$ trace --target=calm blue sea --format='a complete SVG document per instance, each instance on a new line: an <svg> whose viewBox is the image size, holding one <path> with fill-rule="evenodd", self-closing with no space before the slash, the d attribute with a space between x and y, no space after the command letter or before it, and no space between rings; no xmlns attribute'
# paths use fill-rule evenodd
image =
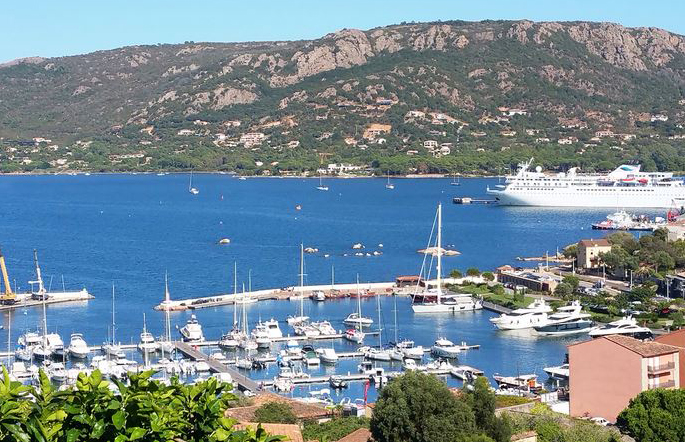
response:
<svg viewBox="0 0 685 442"><path fill-rule="evenodd" d="M32 249L37 248L46 283L74 289L84 286L97 298L87 303L48 306L48 328L60 332L68 343L69 333L82 332L91 345L106 341L111 320L111 286L116 290L117 337L126 342L137 341L146 312L148 329L159 336L163 328L162 315L151 308L163 298L164 272L168 271L172 298L194 297L232 291L232 263L237 262L240 282L246 282L250 270L253 289L296 285L299 277L299 243L320 249L320 254L306 256L306 284L329 283L334 265L336 282L353 282L357 273L362 281L388 281L401 274L418 274L423 257L415 251L426 246L438 202L443 202L444 244L452 245L463 254L443 260L446 269L476 267L489 270L506 263L514 264L517 256L540 255L581 239L604 235L590 229L590 223L604 218L608 210L517 208L488 205L453 205L453 196L486 197L484 189L497 183L497 179L463 179L460 186L450 186L450 179L396 179L394 191L386 189L384 179L329 179L330 192L317 191L315 180L264 178L241 180L220 174L196 174L193 183L201 192L195 197L188 192L188 175L0 176L0 246L5 255L11 279L23 290L33 278ZM460 361L484 369L487 374L535 371L544 379L541 367L562 362L568 340L546 339L494 331L487 319L494 314L486 311L461 315L414 316L406 299L398 299L400 335L413 338L418 344L429 345L439 336L483 346L463 356ZM232 306L196 311L207 337L216 340L232 320ZM316 304L306 303L310 317L329 320L342 329L342 319L355 308L351 300L342 300ZM270 301L250 305L249 321L272 317L283 320L295 310L295 303ZM12 342L22 331L39 325L41 309L19 309L12 314ZM367 251L382 250L382 256L364 257L345 256L358 241L366 245ZM382 299L385 331L392 333L392 298ZM0 332L0 349L6 347L9 313L1 312L0 320L6 329ZM357 359L339 363L338 372L356 371ZM172 324L182 326L190 313L173 313ZM354 397L362 394L361 383L342 394ZM375 301L365 301L364 310L375 317ZM273 368L254 377L273 378ZM231 239L231 245L216 244L223 236ZM337 348L349 348L347 343L335 342Z"/></svg>

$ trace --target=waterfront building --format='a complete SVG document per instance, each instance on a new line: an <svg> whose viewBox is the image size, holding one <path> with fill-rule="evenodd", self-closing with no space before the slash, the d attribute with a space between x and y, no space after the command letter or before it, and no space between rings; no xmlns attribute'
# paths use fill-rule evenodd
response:
<svg viewBox="0 0 685 442"><path fill-rule="evenodd" d="M570 413L571 417L602 417L614 423L618 415L628 405L630 400L643 391L658 388L680 388L680 379L679 348L673 346L651 341L642 341L622 335L611 335L575 344L568 345Z"/></svg>
<svg viewBox="0 0 685 442"><path fill-rule="evenodd" d="M605 239L589 239L587 240L582 240L578 243L577 252L577 260L579 268L591 269L600 267L599 256L602 253L606 253L611 251L611 244Z"/></svg>
<svg viewBox="0 0 685 442"><path fill-rule="evenodd" d="M497 281L503 284L512 284L518 286L522 286L534 291L553 293L559 282L559 281L552 277L552 275L532 269L529 269L518 271L504 266L497 269Z"/></svg>

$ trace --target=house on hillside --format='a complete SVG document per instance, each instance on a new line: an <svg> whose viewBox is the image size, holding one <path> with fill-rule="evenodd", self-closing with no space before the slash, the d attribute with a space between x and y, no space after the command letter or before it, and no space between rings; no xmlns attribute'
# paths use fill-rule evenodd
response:
<svg viewBox="0 0 685 442"><path fill-rule="evenodd" d="M391 132L392 126L388 124L371 123L365 130L363 136L364 139L374 139L382 134L387 134Z"/></svg>
<svg viewBox="0 0 685 442"><path fill-rule="evenodd" d="M611 244L606 239L602 238L603 239L597 239L581 240L577 246L577 263L580 268L589 269L598 268L600 265L599 255L602 253L606 253L611 251Z"/></svg>

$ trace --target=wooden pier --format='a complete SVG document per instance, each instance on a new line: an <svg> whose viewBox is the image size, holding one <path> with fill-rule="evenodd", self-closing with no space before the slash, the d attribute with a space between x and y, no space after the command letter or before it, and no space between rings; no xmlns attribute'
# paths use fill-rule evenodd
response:
<svg viewBox="0 0 685 442"><path fill-rule="evenodd" d="M210 358L189 344L184 342L175 342L176 350L182 353L187 357L195 361L203 361L208 364L212 372L221 373L228 373L241 391L248 390L252 392L257 392L260 388L259 384L236 370L220 362Z"/></svg>
<svg viewBox="0 0 685 442"><path fill-rule="evenodd" d="M512 309L496 304L487 301L483 301L482 304L484 309L485 309L501 314L508 314L512 312Z"/></svg>

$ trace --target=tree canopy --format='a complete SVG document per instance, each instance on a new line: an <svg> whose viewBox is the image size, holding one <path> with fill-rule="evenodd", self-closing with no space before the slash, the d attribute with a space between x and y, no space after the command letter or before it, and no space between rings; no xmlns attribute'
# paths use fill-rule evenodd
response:
<svg viewBox="0 0 685 442"><path fill-rule="evenodd" d="M641 393L630 401L629 406L618 415L617 426L632 437L641 442L685 441L685 390L679 389L653 389Z"/></svg>

